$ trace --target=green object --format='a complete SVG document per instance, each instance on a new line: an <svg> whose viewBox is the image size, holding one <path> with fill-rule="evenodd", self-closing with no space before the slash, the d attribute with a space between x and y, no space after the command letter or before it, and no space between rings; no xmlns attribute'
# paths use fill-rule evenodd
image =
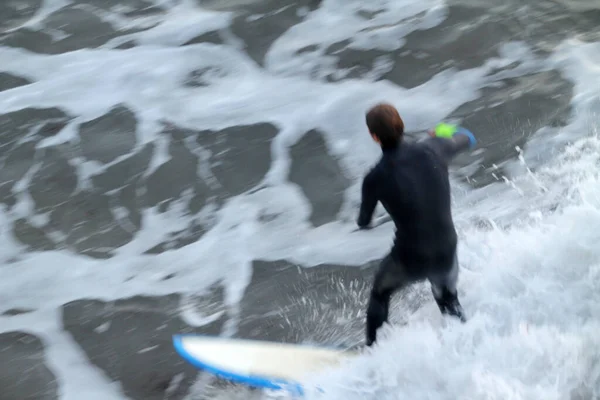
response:
<svg viewBox="0 0 600 400"><path fill-rule="evenodd" d="M439 123L435 128L435 136L445 138L452 138L452 137L457 130L458 129L456 125L445 123Z"/></svg>

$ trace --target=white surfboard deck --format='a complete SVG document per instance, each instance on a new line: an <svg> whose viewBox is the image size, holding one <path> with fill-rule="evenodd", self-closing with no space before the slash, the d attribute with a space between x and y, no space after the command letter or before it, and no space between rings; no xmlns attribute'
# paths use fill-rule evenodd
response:
<svg viewBox="0 0 600 400"><path fill-rule="evenodd" d="M302 391L301 380L324 369L334 367L346 359L359 354L358 352L346 351L332 348L295 344L290 344L253 340L235 339L198 335L176 335L173 339L175 348L182 358L197 368L201 369L225 379L251 386L270 389L290 389Z"/></svg>

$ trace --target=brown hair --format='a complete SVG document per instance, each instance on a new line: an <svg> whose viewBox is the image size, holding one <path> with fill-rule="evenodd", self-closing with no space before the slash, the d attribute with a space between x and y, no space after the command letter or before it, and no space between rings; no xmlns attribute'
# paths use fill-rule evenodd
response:
<svg viewBox="0 0 600 400"><path fill-rule="evenodd" d="M404 124L396 108L390 104L380 103L370 109L366 115L366 124L371 134L376 136L379 140L382 148L395 148L401 142L404 131Z"/></svg>

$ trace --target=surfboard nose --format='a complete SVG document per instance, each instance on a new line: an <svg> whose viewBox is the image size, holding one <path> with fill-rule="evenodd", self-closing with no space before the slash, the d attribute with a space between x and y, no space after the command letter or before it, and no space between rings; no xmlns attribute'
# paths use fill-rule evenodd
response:
<svg viewBox="0 0 600 400"><path fill-rule="evenodd" d="M180 335L173 335L174 347L181 357L193 366L225 379L250 386L269 389L286 390L299 395L304 392L301 381L329 367L334 367L344 360L357 354L328 347L283 343L255 340L225 338L212 336L194 335Z"/></svg>

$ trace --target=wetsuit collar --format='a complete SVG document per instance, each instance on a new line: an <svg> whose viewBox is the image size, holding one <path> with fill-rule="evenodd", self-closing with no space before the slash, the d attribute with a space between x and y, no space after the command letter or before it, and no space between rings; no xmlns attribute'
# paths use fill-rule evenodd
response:
<svg viewBox="0 0 600 400"><path fill-rule="evenodd" d="M392 155L396 153L399 150L400 146L401 145L397 145L393 147L382 147L382 151L384 156L388 155Z"/></svg>

